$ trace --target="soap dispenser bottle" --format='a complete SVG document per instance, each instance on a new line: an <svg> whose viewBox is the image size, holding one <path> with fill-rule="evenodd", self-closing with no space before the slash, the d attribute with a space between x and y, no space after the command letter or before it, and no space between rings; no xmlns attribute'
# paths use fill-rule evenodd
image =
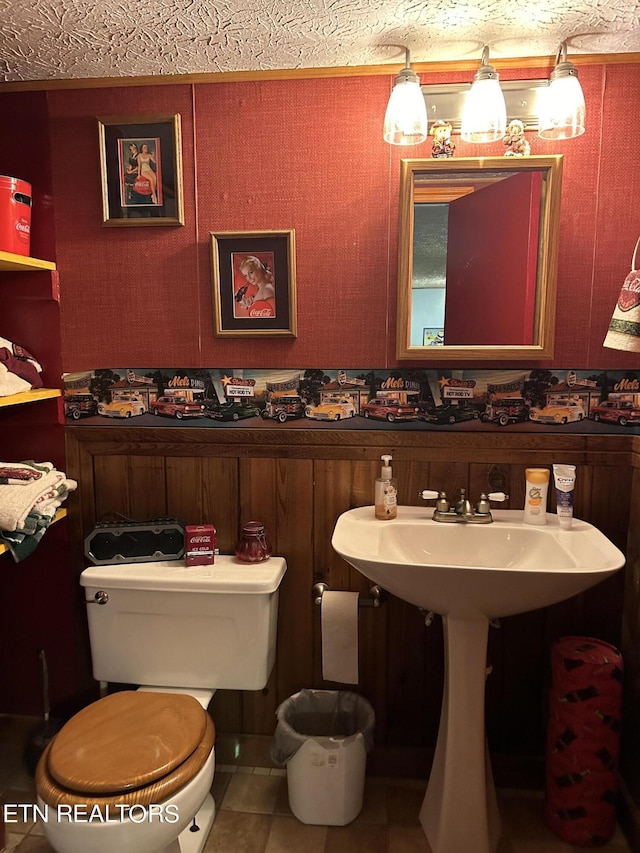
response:
<svg viewBox="0 0 640 853"><path fill-rule="evenodd" d="M375 518L381 520L388 520L396 518L397 514L397 481L392 475L392 469L390 464L392 460L392 456L384 454L381 458L384 463L381 470L381 477L376 479L375 486Z"/></svg>

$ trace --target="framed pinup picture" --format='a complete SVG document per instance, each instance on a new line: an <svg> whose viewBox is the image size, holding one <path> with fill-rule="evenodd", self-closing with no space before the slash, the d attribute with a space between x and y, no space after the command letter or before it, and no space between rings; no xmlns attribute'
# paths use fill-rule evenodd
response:
<svg viewBox="0 0 640 853"><path fill-rule="evenodd" d="M295 230L257 232L230 232L210 233L213 288L214 330L216 336L242 337L282 336L297 337L295 273Z"/></svg>
<svg viewBox="0 0 640 853"><path fill-rule="evenodd" d="M423 328L423 339L422 346L442 346L444 343L444 330L436 328Z"/></svg>
<svg viewBox="0 0 640 853"><path fill-rule="evenodd" d="M170 116L103 117L98 119L102 186L103 225L110 226L184 225L183 205L180 114Z"/></svg>

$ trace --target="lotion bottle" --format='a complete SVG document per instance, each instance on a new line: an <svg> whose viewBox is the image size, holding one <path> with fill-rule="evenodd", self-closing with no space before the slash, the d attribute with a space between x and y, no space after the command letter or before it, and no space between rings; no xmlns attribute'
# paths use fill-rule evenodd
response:
<svg viewBox="0 0 640 853"><path fill-rule="evenodd" d="M375 509L375 518L381 520L386 520L395 519L397 515L397 481L392 475L392 469L390 464L392 460L392 456L384 454L381 458L384 464L381 469L381 476L375 482L375 495L374 499Z"/></svg>
<svg viewBox="0 0 640 853"><path fill-rule="evenodd" d="M526 489L523 521L530 524L538 525L542 525L546 524L546 516L548 489L550 476L550 471L546 468L526 468Z"/></svg>

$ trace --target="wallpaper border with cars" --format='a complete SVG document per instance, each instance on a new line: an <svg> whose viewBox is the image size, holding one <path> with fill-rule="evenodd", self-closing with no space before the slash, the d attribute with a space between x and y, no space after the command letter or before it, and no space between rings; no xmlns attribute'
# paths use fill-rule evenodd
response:
<svg viewBox="0 0 640 853"><path fill-rule="evenodd" d="M67 422L94 425L170 426L268 428L319 428L493 431L507 429L519 431L547 430L585 433L640 432L640 371L519 369L358 369L110 368L64 375L64 406Z"/></svg>

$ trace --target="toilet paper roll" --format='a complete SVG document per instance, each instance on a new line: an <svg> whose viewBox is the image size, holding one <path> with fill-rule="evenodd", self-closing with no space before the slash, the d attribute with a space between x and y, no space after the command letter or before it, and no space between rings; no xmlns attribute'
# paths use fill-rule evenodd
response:
<svg viewBox="0 0 640 853"><path fill-rule="evenodd" d="M343 683L358 684L358 592L326 591L322 594L321 609L323 679Z"/></svg>

